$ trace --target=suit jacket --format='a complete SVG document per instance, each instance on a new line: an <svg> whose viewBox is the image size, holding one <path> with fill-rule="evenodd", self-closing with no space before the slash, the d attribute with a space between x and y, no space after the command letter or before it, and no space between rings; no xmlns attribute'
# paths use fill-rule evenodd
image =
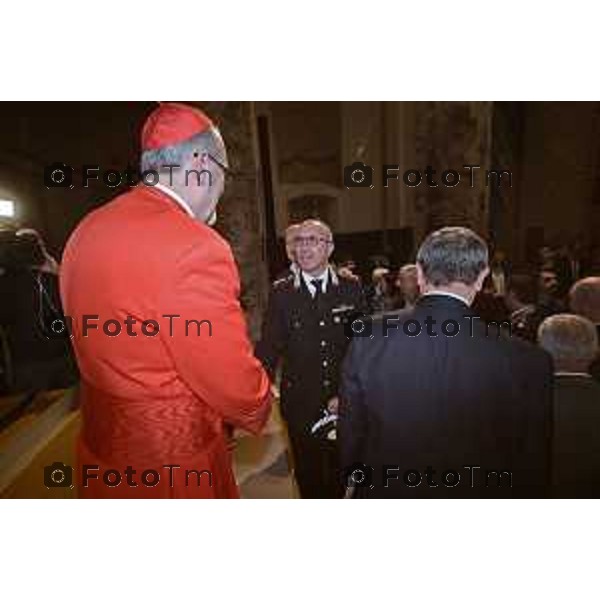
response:
<svg viewBox="0 0 600 600"><path fill-rule="evenodd" d="M60 272L61 293L66 314L72 319L73 342L82 378L82 424L79 463L91 462L103 468L131 466L138 471L137 488L123 484L113 489L104 484L101 471L89 488L80 487L83 496L168 497L237 497L224 428L231 424L257 433L267 419L270 406L269 381L259 362L254 358L239 301L239 278L230 247L214 230L192 218L170 198L157 189L140 185L91 213L79 224L66 245ZM157 469L162 476L159 485L143 487L138 481L143 468ZM205 472L204 480L184 477L186 468ZM85 314L97 317L88 321L98 328L85 333L83 323ZM179 464L179 469L159 471L162 464ZM124 321L130 317L136 320L129 335ZM145 336L140 323L150 319L159 325L147 325ZM111 335L121 323L121 334ZM117 321L102 329L109 319Z"/></svg>
<svg viewBox="0 0 600 600"><path fill-rule="evenodd" d="M496 328L490 328L488 336L482 320L473 319L474 313L460 300L441 295L427 295L420 298L415 308L397 312L397 327L384 334L382 321L373 321L372 337L354 338L344 364L340 400L339 438L343 466L351 471L356 462L366 465L366 477L358 476L357 494L368 497L466 497L541 496L545 494L549 476L551 409L551 359L545 352L523 341L496 334ZM413 318L423 327L417 336L407 335L402 327ZM447 321L447 333L457 333L453 338L442 333L443 321ZM425 319L430 319L430 332L438 336L429 336ZM417 324L411 323L408 332L417 332Z"/></svg>
<svg viewBox="0 0 600 600"><path fill-rule="evenodd" d="M280 391L282 413L291 429L306 434L311 425L320 417L327 400L338 395L339 378L342 362L349 342L345 327L348 315L367 309L360 284L356 281L337 276L330 269L329 280L326 290L318 300L314 300L302 277L289 276L274 282L263 324L261 339L255 351L273 379L280 362L282 366Z"/></svg>
<svg viewBox="0 0 600 600"><path fill-rule="evenodd" d="M556 375L554 381L554 424L553 447L553 496L562 498L599 497L600 493L600 406L600 384L590 377L573 375Z"/></svg>

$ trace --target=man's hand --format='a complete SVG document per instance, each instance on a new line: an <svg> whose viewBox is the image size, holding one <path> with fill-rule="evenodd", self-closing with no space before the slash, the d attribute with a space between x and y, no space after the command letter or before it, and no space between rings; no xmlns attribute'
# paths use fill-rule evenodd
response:
<svg viewBox="0 0 600 600"><path fill-rule="evenodd" d="M329 411L330 412L334 414L338 414L339 400L338 396L330 398L327 402L327 407Z"/></svg>

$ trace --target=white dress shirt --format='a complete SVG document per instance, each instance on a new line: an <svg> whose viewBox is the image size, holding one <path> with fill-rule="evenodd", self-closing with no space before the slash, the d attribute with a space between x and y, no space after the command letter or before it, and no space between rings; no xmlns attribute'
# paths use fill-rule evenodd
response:
<svg viewBox="0 0 600 600"><path fill-rule="evenodd" d="M327 267L321 274L317 275L310 275L302 271L302 276L311 295L314 298L316 290L312 282L315 279L321 279L321 284L322 292L325 293L326 292L329 278L329 270Z"/></svg>
<svg viewBox="0 0 600 600"><path fill-rule="evenodd" d="M456 299L469 306L470 304L467 299L457 294L451 292L443 291L431 291L423 293L422 296L429 296L436 295L447 296Z"/></svg>

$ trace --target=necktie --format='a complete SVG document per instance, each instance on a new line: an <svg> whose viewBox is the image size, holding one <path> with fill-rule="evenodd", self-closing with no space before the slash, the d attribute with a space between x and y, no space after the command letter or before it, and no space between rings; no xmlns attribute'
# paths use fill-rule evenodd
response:
<svg viewBox="0 0 600 600"><path fill-rule="evenodd" d="M321 295L323 291L322 286L322 279L318 278L313 278L310 282L313 287L315 291L313 298L316 299Z"/></svg>

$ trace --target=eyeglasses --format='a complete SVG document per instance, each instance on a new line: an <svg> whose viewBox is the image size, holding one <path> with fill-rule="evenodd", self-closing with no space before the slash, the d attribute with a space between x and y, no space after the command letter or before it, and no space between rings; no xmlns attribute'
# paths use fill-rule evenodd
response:
<svg viewBox="0 0 600 600"><path fill-rule="evenodd" d="M212 155L211 153L205 152L206 156L212 161L223 171L225 182L226 183L232 180L234 176L234 172L227 166L219 160ZM200 153L197 151L194 152L194 157L198 157Z"/></svg>
<svg viewBox="0 0 600 600"><path fill-rule="evenodd" d="M292 238L291 243L292 246L299 246L316 247L320 244L328 245L334 243L329 239L324 237L310 236L297 236Z"/></svg>

